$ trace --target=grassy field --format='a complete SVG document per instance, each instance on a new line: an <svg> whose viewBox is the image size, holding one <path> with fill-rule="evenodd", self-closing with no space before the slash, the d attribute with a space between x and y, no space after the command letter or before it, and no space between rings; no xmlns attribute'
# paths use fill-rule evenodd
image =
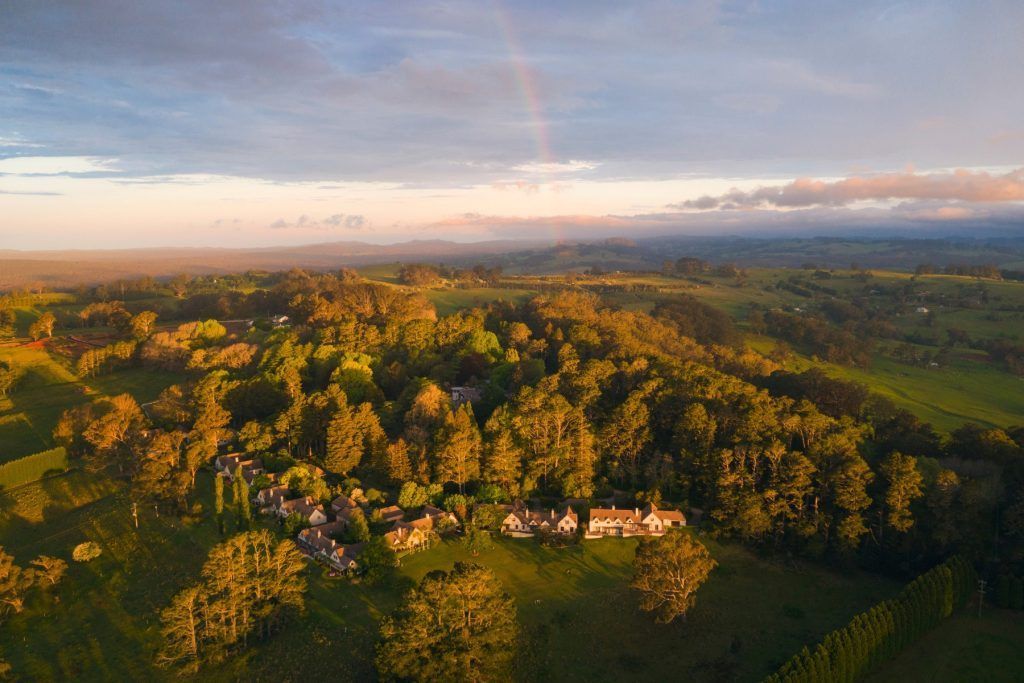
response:
<svg viewBox="0 0 1024 683"><path fill-rule="evenodd" d="M1024 638L1024 613L992 608L988 608L980 619L971 611L963 611L941 624L884 666L869 679L873 683L901 683L907 681L948 681L988 683L1012 683L1024 680L1024 654L1021 649Z"/></svg>
<svg viewBox="0 0 1024 683"><path fill-rule="evenodd" d="M537 292L526 289L506 288L471 288L469 289L426 289L422 292L434 305L439 316L447 315L465 309L483 305L493 301L501 300L522 303L535 296Z"/></svg>
<svg viewBox="0 0 1024 683"><path fill-rule="evenodd" d="M140 403L154 399L163 388L181 379L172 373L139 368L131 368L83 381L72 372L68 360L50 353L45 346L34 345L0 346L0 360L7 360L26 371L20 382L8 396L0 399L0 464L27 455L52 447L51 433L61 413L67 408L93 400L103 395L113 395L125 392L131 393Z"/></svg>
<svg viewBox="0 0 1024 683"><path fill-rule="evenodd" d="M43 552L70 560L71 548L87 539L101 544L104 555L89 564L70 563L70 568L57 597L35 593L25 613L7 620L4 656L14 665L17 677L29 680L117 680L166 679L162 672L154 672L151 660L158 640L156 613L199 567L209 546L216 540L216 531L211 524L188 527L176 521L142 514L143 527L136 531L132 524L127 500L116 486L77 472L67 477L47 480L11 493L16 502L6 509L1 522L3 543L21 565Z"/></svg>
<svg viewBox="0 0 1024 683"><path fill-rule="evenodd" d="M861 574L840 575L807 565L789 566L760 558L741 546L704 540L720 565L698 595L698 603L685 622L661 626L637 609L636 595L628 588L636 540L602 539L566 549L544 549L529 540L503 540L476 560L492 568L517 601L531 654L522 673L526 680L604 681L629 680L758 680L799 648L847 620L851 614L896 591L897 584ZM403 572L415 580L431 569L447 566L453 559L468 559L460 546L449 545L439 550L414 557L403 566Z"/></svg>
<svg viewBox="0 0 1024 683"><path fill-rule="evenodd" d="M359 275L367 279L394 284L399 284L398 273L402 264L396 263L373 264L356 268Z"/></svg>
<svg viewBox="0 0 1024 683"><path fill-rule="evenodd" d="M221 666L203 672L202 680L296 680L301 670L303 679L373 679L372 657L378 619L398 605L405 590L429 571L469 558L492 568L516 599L531 656L522 659L519 680L628 680L642 677L654 680L757 680L802 646L848 620L852 614L899 590L895 582L859 573L839 574L809 565L788 565L759 557L740 546L706 541L720 565L700 594L698 604L687 622L661 627L636 609L636 599L627 586L636 541L607 539L564 549L544 549L531 541L498 539L494 548L473 559L454 540L404 559L396 583L374 589L329 577L312 567L306 615L278 636ZM117 484L77 471L4 493L0 501L0 542L23 565L42 552L69 559L73 546L87 539L102 544L104 555L89 565L72 563L58 599L44 594L33 597L26 612L8 620L2 650L19 677L35 680L170 680L180 677L152 665L158 642L158 613L172 595L196 575L208 549L220 538L211 518L185 523L140 509L141 527L134 529L127 500ZM199 500L210 506L212 477L202 474Z"/></svg>
<svg viewBox="0 0 1024 683"><path fill-rule="evenodd" d="M955 358L948 367L937 368L913 366L876 354L868 369L841 366L795 354L786 364L787 369L801 371L814 367L822 369L832 376L865 384L874 392L889 398L897 405L910 411L940 431L950 431L970 422L992 427L1006 427L1024 423L1024 379L1005 372L982 360L967 358ZM768 337L748 337L748 343L761 353L769 353L777 343Z"/></svg>

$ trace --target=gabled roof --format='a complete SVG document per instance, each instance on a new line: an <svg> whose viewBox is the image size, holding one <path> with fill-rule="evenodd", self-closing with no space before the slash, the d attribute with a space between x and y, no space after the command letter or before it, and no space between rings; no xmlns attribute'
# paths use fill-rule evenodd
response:
<svg viewBox="0 0 1024 683"><path fill-rule="evenodd" d="M391 547L399 546L405 544L410 537L418 532L421 536L425 531L409 523L398 522L393 530L385 534L384 538Z"/></svg>
<svg viewBox="0 0 1024 683"><path fill-rule="evenodd" d="M335 546L333 554L340 565L345 566L356 561L364 546L364 543L353 543L355 544L343 545L339 544Z"/></svg>
<svg viewBox="0 0 1024 683"><path fill-rule="evenodd" d="M624 524L638 524L653 513L660 521L680 521L685 523L685 516L679 510L660 510L653 504L649 504L642 509L636 508L632 509L600 508L591 508L590 513L590 520L608 523L617 522Z"/></svg>
<svg viewBox="0 0 1024 683"><path fill-rule="evenodd" d="M432 517L443 516L447 514L444 510L428 504L423 507L422 512L423 517L431 516Z"/></svg>
<svg viewBox="0 0 1024 683"><path fill-rule="evenodd" d="M298 535L299 540L314 548L319 552L330 554L338 544L331 536L343 530L343 525L336 522L332 522L311 527L300 531Z"/></svg>
<svg viewBox="0 0 1024 683"><path fill-rule="evenodd" d="M630 509L604 508L592 508L590 511L590 521L603 521L610 522L617 521L621 523L639 523L641 519L639 511Z"/></svg>
<svg viewBox="0 0 1024 683"><path fill-rule="evenodd" d="M335 509L348 508L353 508L357 506L357 504L355 500L341 493L338 497L331 501L331 507Z"/></svg>
<svg viewBox="0 0 1024 683"><path fill-rule="evenodd" d="M218 456L215 459L215 466L220 469L224 469L230 465L233 465L246 458L247 456L241 453L235 453L231 454L227 454Z"/></svg>
<svg viewBox="0 0 1024 683"><path fill-rule="evenodd" d="M290 491L289 487L284 485L277 485L262 489L257 494L258 498L263 501L272 503L278 505L284 500L284 496Z"/></svg>
<svg viewBox="0 0 1024 683"><path fill-rule="evenodd" d="M289 513L297 513L308 519L315 511L319 511L323 512L323 506L319 504L311 497L307 497L303 498L298 498L285 501L280 504L279 509L283 510Z"/></svg>
<svg viewBox="0 0 1024 683"><path fill-rule="evenodd" d="M400 526L428 531L433 529L436 517L422 517L419 519L413 520L409 522L401 522L403 521L396 522L396 529Z"/></svg>
<svg viewBox="0 0 1024 683"><path fill-rule="evenodd" d="M662 521L679 521L686 522L685 517L681 511L675 510L657 510L656 514Z"/></svg>
<svg viewBox="0 0 1024 683"><path fill-rule="evenodd" d="M531 511L521 508L514 509L510 514L518 519L521 524L535 528L541 528L551 526L556 526L567 518L575 523L577 520L577 515L570 506L560 513L556 513L554 509L544 512L537 512Z"/></svg>

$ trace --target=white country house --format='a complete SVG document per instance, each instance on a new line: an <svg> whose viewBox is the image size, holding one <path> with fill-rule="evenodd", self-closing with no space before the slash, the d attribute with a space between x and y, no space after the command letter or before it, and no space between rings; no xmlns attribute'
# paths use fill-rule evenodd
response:
<svg viewBox="0 0 1024 683"><path fill-rule="evenodd" d="M562 513L556 513L554 509L545 512L536 512L527 510L524 506L518 505L511 510L502 522L501 529L502 534L514 537L527 537L543 531L567 535L572 535L578 530L578 516L571 507L566 507Z"/></svg>
<svg viewBox="0 0 1024 683"><path fill-rule="evenodd" d="M661 536L669 529L686 526L686 520L682 512L675 510L660 510L653 504L649 504L643 508L618 509L613 506L609 509L592 507L585 538L599 538L605 536L614 536L625 537L639 535Z"/></svg>

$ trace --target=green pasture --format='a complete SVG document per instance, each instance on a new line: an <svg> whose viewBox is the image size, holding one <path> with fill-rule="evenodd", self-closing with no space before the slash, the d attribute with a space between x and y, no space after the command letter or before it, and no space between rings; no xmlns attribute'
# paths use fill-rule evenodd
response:
<svg viewBox="0 0 1024 683"><path fill-rule="evenodd" d="M973 608L962 611L943 622L882 667L868 679L872 683L903 683L907 681L952 681L998 683L1014 683L1024 680L1024 656L1021 649L1024 642L1024 612L987 607L979 618Z"/></svg>
<svg viewBox="0 0 1024 683"><path fill-rule="evenodd" d="M875 354L868 369L837 365L795 354L786 364L787 370L803 371L813 367L821 368L834 377L864 384L872 391L890 398L895 404L908 410L941 431L951 431L970 421L989 427L1008 427L1024 423L1024 379L1006 372L975 354L959 354L945 367L920 367ZM768 355L777 343L768 337L748 336L747 343L757 351Z"/></svg>
<svg viewBox="0 0 1024 683"><path fill-rule="evenodd" d="M55 355L40 346L19 345L0 347L0 360L6 360L24 370L24 376L9 395L0 399L0 463L5 462L52 447L52 431L61 413L67 408L91 401L103 395L114 395L126 392L131 393L140 403L152 400L167 386L181 379L173 373L139 368L130 368L83 381L72 372L69 360Z"/></svg>
<svg viewBox="0 0 1024 683"><path fill-rule="evenodd" d="M457 289L425 289L421 291L434 305L439 316L447 315L462 310L485 305L491 302L500 300L518 303L524 303L534 296L537 292L526 289L508 288L479 288Z"/></svg>

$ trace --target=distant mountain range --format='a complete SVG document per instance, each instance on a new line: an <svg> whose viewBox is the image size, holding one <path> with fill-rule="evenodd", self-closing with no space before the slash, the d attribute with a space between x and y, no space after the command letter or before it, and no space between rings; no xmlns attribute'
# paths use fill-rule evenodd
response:
<svg viewBox="0 0 1024 683"><path fill-rule="evenodd" d="M181 273L193 275L259 270L277 271L294 267L323 270L398 262L501 265L509 273L555 273L592 268L607 270L658 270L664 261L690 255L717 263L732 262L742 266L798 267L810 264L825 268L848 267L853 263L872 268L911 269L919 263L948 264L993 264L1007 269L1024 270L1024 237L916 239L912 238L770 237L727 237L667 237L632 239L619 238L562 242L502 240L468 243L439 240L422 240L383 245L355 242L338 242L282 247L250 248L150 248L115 250L64 250L32 251L0 250L0 291L38 283L54 289L143 276L168 277Z"/></svg>
<svg viewBox="0 0 1024 683"><path fill-rule="evenodd" d="M338 242L282 247L248 248L185 248L179 247L114 250L56 250L34 251L0 250L0 291L39 281L49 287L66 287L141 276L166 277L181 273L193 275L235 272L253 269L276 271L297 267L319 270L401 261L433 262L501 255L513 251L551 247L553 242L494 241L471 243L458 243L441 240L418 240L389 245L377 245L360 242Z"/></svg>

